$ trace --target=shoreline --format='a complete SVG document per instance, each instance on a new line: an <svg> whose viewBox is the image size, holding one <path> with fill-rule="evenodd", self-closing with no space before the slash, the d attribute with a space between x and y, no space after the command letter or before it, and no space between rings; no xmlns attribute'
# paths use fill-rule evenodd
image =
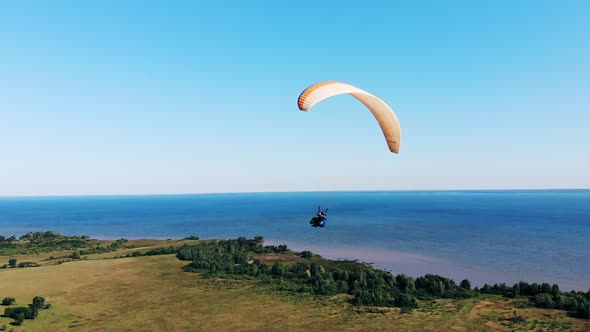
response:
<svg viewBox="0 0 590 332"><path fill-rule="evenodd" d="M345 246L333 246L311 245L289 240L279 240L275 238L264 238L264 245L287 245L290 250L297 252L308 250L330 260L348 260L369 264L375 268L397 274L403 274L415 278L429 274L447 277L453 280L458 284L464 279L468 279L473 286L482 287L485 283L490 285L504 283L511 285L520 281L542 283L557 284L564 290L586 291L590 286L579 280L569 280L561 278L553 278L545 276L531 277L529 272L527 276L521 276L503 271L496 271L477 265L461 264L448 259L407 251L389 250L369 247ZM115 241L123 238L127 240L138 241L181 241L194 234L188 234L182 237L136 237L91 235L63 234L67 236L81 236L85 235L92 239L100 241ZM235 237L223 237L201 238L199 240L223 240Z"/></svg>
<svg viewBox="0 0 590 332"><path fill-rule="evenodd" d="M275 238L264 238L264 245L287 245L291 251L299 252L307 250L319 255L326 259L338 261L343 260L355 261L368 264L375 268L395 274L403 274L415 278L429 274L447 277L453 280L458 284L464 279L468 279L473 286L482 287L485 283L490 285L504 283L512 285L521 281L541 283L558 284L563 290L586 291L590 287L579 280L568 280L560 278L520 276L500 271L494 271L481 266L461 264L448 259L407 251L389 250L367 247L343 246L331 246L311 245L289 240L279 240ZM121 239L136 241L181 241L194 234L188 234L183 237L124 237L119 236L115 237L98 235L86 235L91 239L101 241L115 241ZM200 240L225 240L235 237L224 237L200 238ZM75 234L63 234L67 236L84 236Z"/></svg>
<svg viewBox="0 0 590 332"><path fill-rule="evenodd" d="M452 279L458 284L464 279L468 279L473 286L481 287L487 284L505 283L510 286L521 281L541 283L558 284L563 290L586 291L590 288L590 284L587 285L573 280L554 280L547 277L521 277L503 272L487 270L479 266L468 266L456 263L450 260L422 254L402 251L377 249L368 247L327 247L307 245L291 241L284 241L273 239L265 239L265 244L275 245L285 244L293 251L309 250L327 259L334 260L349 260L367 263L378 269L391 272L393 274L404 274L415 278L429 274L444 276Z"/></svg>

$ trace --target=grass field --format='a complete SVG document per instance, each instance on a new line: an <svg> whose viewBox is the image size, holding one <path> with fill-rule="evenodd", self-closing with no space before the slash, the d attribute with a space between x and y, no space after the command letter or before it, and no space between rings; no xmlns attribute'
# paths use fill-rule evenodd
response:
<svg viewBox="0 0 590 332"><path fill-rule="evenodd" d="M41 311L36 320L26 320L22 326L10 326L11 319L2 317L0 323L15 331L196 331L285 331L313 330L404 331L419 330L442 331L539 331L590 330L588 321L568 317L564 311L530 308L524 299L514 300L491 296L483 298L462 300L440 300L420 303L420 308L408 313L401 313L398 308L355 307L349 304L345 296L319 297L277 292L250 280L232 280L203 278L196 274L183 272L181 267L187 263L180 261L173 255L110 259L115 256L134 251L145 251L156 246L179 245L179 241L144 241L133 244L142 247L109 253L89 256L87 260L67 262L59 265L45 265L40 267L0 270L0 298L15 297L18 305L27 305L36 294L42 296L53 305L50 309ZM40 261L52 254L44 254L37 256L28 256L25 260ZM19 261L26 258L16 256Z"/></svg>

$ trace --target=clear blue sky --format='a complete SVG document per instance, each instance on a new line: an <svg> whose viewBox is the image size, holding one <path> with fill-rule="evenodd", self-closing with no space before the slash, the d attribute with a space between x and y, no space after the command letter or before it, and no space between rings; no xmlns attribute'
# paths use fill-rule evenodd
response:
<svg viewBox="0 0 590 332"><path fill-rule="evenodd" d="M5 1L0 4L0 195L127 194L311 190L533 188L590 188L590 1L529 1L236 1ZM393 107L403 128L400 155L390 154L375 119L355 100L345 95L323 102L308 113L298 111L296 101L300 92L309 85L323 80L337 80L356 85L379 96Z"/></svg>

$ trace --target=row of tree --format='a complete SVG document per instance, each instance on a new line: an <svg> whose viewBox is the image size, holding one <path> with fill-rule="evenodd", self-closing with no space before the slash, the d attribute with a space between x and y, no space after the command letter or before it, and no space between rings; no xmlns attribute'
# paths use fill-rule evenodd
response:
<svg viewBox="0 0 590 332"><path fill-rule="evenodd" d="M115 241L106 246L97 246L89 248L73 251L68 257L72 259L80 259L85 256L92 254L98 254L112 252L125 247L125 245L129 240L121 238Z"/></svg>
<svg viewBox="0 0 590 332"><path fill-rule="evenodd" d="M485 294L495 294L510 297L525 296L530 297L536 306L542 308L565 310L573 312L576 317L590 319L590 290L586 293L578 291L562 292L557 284L551 285L547 283L534 283L530 284L522 281L515 284L511 287L504 283L491 285L485 284L478 292Z"/></svg>
<svg viewBox="0 0 590 332"><path fill-rule="evenodd" d="M288 247L285 245L273 246L275 245L263 246L264 240L262 236L257 236L253 239L247 239L243 236L236 239L212 241L203 242L198 244L191 245L185 244L178 249L177 257L181 260L191 261L196 258L204 263L208 263L206 261L209 256L215 256L210 259L209 263L214 265L218 264L217 259L225 260L226 256L231 255L237 255L234 261L242 261L247 257L250 258L254 254L283 253L289 251ZM234 262L235 265L241 263ZM229 260L225 263L229 264ZM244 261L249 261L249 258Z"/></svg>
<svg viewBox="0 0 590 332"><path fill-rule="evenodd" d="M185 267L186 271L206 272L210 274L224 273L262 277L266 280L279 279L283 289L291 289L303 293L310 293L322 295L332 295L342 293L354 295L353 303L365 305L409 307L417 307L416 299L427 299L444 297L461 298L476 296L476 292L472 291L469 283L466 279L461 286L456 285L453 280L439 276L429 275L416 279L401 275L394 276L389 272L378 270L364 264L359 264L342 268L317 261L306 260L290 265L276 262L270 267L259 259L252 259L255 254L283 252L289 251L287 246L262 246L262 238L249 240L244 238L232 240L205 242L194 245L185 245L180 248L177 255L179 259L193 261ZM311 252L307 251L300 253L301 257L312 258Z"/></svg>
<svg viewBox="0 0 590 332"><path fill-rule="evenodd" d="M15 258L10 258L8 264L3 264L5 265L0 266L1 269L12 268L16 268L16 267L20 268L29 267L38 267L39 265L38 263L32 262L21 262L17 264L17 259Z"/></svg>
<svg viewBox="0 0 590 332"><path fill-rule="evenodd" d="M152 249L144 253L137 251L116 257L115 258L135 257L146 256L164 255L177 254L179 249L173 246L168 246L170 247L163 247Z"/></svg>
<svg viewBox="0 0 590 332"><path fill-rule="evenodd" d="M418 300L428 300L440 298L466 298L475 297L481 294L498 294L506 297L527 296L539 307L572 311L577 317L588 318L588 303L590 303L590 293L576 292L565 293L561 292L558 285L541 284L521 282L510 288L504 284L485 285L480 289L472 287L470 281L465 279L457 285L453 279L431 274L416 278L409 277L402 274L393 275L389 272L376 269L366 264L356 263L341 264L314 259L312 252L306 251L299 254L304 259L293 264L275 262L269 266L259 259L254 259L255 255L288 251L287 246L263 246L263 237L251 239L241 237L237 239L205 242L193 245L184 245L178 249L177 257L182 260L192 261L184 270L215 275L219 274L246 275L270 282L276 282L284 289L321 295L332 295L342 293L354 295L352 302L359 305L392 306L407 308L415 308Z"/></svg>

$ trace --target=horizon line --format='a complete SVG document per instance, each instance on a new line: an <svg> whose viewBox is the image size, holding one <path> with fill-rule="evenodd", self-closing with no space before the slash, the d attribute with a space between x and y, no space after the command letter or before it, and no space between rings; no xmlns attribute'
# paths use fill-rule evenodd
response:
<svg viewBox="0 0 590 332"><path fill-rule="evenodd" d="M346 189L340 190L297 190L275 191L240 191L218 192L204 192L182 193L135 193L113 194L65 194L33 195L0 195L0 199L5 198L49 198L53 197L57 198L64 197L118 197L141 196L185 196L208 195L261 194L276 194L299 193L343 193L366 192L455 192L459 191L466 192L496 191L494 192L511 191L585 191L590 190L590 188L514 188L490 189L483 188L479 189L364 189L350 190Z"/></svg>

